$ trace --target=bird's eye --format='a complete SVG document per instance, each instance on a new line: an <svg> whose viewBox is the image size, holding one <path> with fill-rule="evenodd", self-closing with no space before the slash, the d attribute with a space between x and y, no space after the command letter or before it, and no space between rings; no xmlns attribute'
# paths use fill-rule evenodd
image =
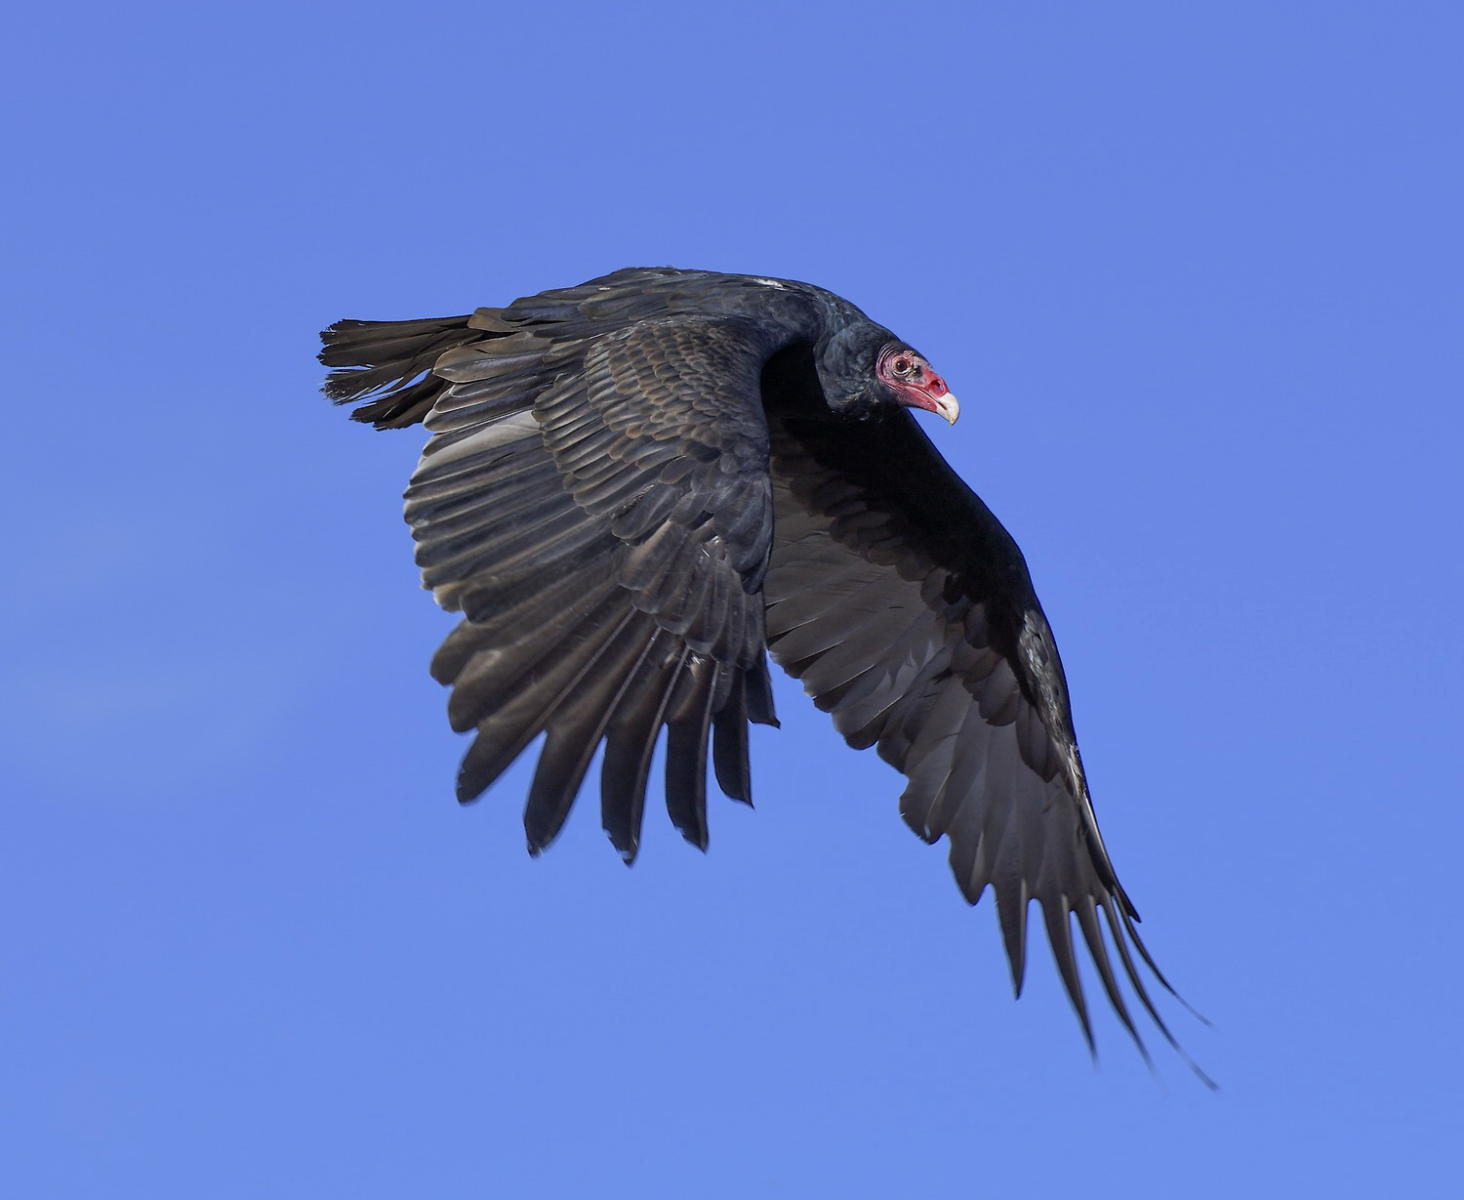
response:
<svg viewBox="0 0 1464 1200"><path fill-rule="evenodd" d="M893 365L893 369L896 374L902 376L910 373L913 364L909 358L901 356L895 359Z"/></svg>

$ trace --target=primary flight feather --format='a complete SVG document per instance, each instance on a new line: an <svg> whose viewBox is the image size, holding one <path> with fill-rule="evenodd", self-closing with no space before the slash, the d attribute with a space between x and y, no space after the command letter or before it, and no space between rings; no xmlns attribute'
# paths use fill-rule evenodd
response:
<svg viewBox="0 0 1464 1200"><path fill-rule="evenodd" d="M475 800L539 734L546 735L523 817L532 853L556 837L599 747L602 824L627 862L637 854L650 761L664 730L666 807L684 838L705 849L707 761L726 795L750 801L747 722L776 724L766 654L796 677L854 748L873 747L907 778L900 812L926 842L948 837L955 879L972 904L991 886L1016 990L1023 984L1029 902L1036 899L1061 977L1091 1046L1093 1037L1077 965L1072 918L1119 1019L1143 1048L1118 973L1171 1044L1140 969L1168 987L1134 928L1137 914L1114 872L1089 799L1058 650L1015 541L933 447L910 410L926 410L954 423L960 409L944 380L919 353L843 299L807 283L710 272L635 268L463 316L405 321L341 321L323 333L328 395L380 429L423 423L431 435L405 496L424 582L442 606L465 616L434 657L433 676L450 687L452 727L476 733L458 774L458 799Z"/></svg>

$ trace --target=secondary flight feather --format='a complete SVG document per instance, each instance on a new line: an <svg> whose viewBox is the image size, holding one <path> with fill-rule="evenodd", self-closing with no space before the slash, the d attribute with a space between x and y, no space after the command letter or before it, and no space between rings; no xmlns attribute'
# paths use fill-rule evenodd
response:
<svg viewBox="0 0 1464 1200"><path fill-rule="evenodd" d="M328 396L380 430L423 423L431 435L405 495L425 587L464 618L433 658L432 674L451 689L450 723L475 735L458 773L458 800L473 801L541 734L546 737L524 811L528 846L536 855L556 837L601 747L600 806L605 832L628 863L637 855L652 752L664 741L666 807L685 839L707 847L706 774L732 799L751 801L747 723L776 724L767 655L799 680L854 748L872 747L906 777L901 815L926 842L947 838L956 881L971 904L991 887L1016 991L1024 981L1029 903L1035 899L1061 978L1091 1047L1091 1024L1078 969L1074 924L1118 1019L1144 1048L1120 978L1169 1043L1175 1042L1152 1001L1144 972L1172 991L1136 932L1137 912L1119 881L1095 821L1057 648L1016 542L932 445L912 414L920 409L954 423L960 410L943 377L910 345L831 292L792 280L638 267L462 316L402 321L340 321L323 334Z"/></svg>

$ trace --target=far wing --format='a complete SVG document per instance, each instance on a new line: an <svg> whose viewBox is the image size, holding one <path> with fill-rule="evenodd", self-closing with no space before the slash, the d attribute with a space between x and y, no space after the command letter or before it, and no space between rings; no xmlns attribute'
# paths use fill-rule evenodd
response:
<svg viewBox="0 0 1464 1200"><path fill-rule="evenodd" d="M908 413L854 426L788 414L771 422L776 539L766 585L769 648L857 749L877 744L880 755L908 777L900 808L908 824L927 842L949 837L951 867L971 904L991 885L1017 991L1024 975L1028 902L1037 899L1059 971L1091 1047L1092 1032L1074 953L1073 916L1116 1013L1143 1049L1105 944L1104 930L1139 1001L1172 1044L1134 960L1137 956L1168 989L1135 930L1136 912L1118 881L1099 832L1078 753L1061 662L1018 547L985 506L950 469Z"/></svg>

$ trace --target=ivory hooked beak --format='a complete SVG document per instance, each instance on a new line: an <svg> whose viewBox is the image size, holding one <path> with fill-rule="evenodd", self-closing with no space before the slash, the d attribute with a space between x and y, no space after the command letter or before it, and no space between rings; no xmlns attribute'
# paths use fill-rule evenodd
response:
<svg viewBox="0 0 1464 1200"><path fill-rule="evenodd" d="M960 411L960 407L954 393L946 392L938 397L932 397L932 410L952 425L957 421Z"/></svg>

